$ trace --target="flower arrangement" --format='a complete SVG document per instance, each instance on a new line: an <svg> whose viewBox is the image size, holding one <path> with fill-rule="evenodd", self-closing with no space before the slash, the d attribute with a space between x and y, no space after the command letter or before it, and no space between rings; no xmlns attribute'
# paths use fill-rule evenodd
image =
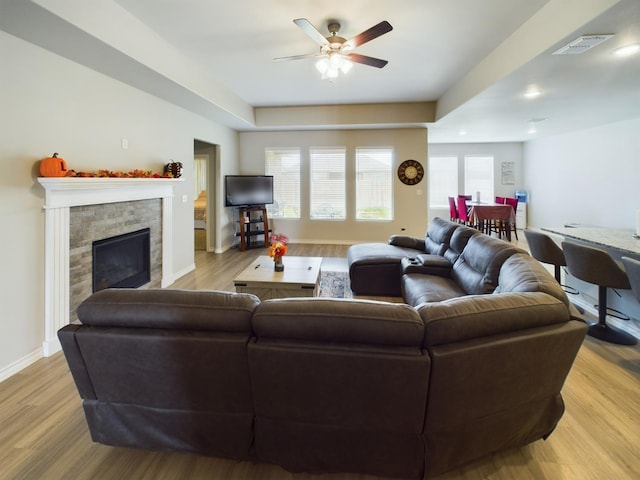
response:
<svg viewBox="0 0 640 480"><path fill-rule="evenodd" d="M287 252L287 245L288 239L285 235L279 234L272 234L270 238L271 242L271 246L269 252L269 256L274 259L275 267L275 271L280 272L284 270L284 266L282 262L282 258Z"/></svg>
<svg viewBox="0 0 640 480"><path fill-rule="evenodd" d="M287 246L282 243L278 242L276 243L271 245L269 255L273 258L281 257L285 255L287 251Z"/></svg>
<svg viewBox="0 0 640 480"><path fill-rule="evenodd" d="M272 245L276 243L280 243L284 245L287 245L289 241L287 236L283 234L280 234L272 233L270 237L270 241Z"/></svg>

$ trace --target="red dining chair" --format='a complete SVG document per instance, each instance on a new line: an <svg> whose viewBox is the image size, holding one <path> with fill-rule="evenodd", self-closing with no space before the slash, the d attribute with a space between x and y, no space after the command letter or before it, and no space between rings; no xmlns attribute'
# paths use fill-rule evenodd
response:
<svg viewBox="0 0 640 480"><path fill-rule="evenodd" d="M513 207L514 212L514 216L518 213L517 212L518 198L505 197L505 203ZM514 221L511 223L505 226L505 227L511 231L513 231L516 237L516 240L518 240L517 229L516 220L515 222L515 217L514 217Z"/></svg>
<svg viewBox="0 0 640 480"><path fill-rule="evenodd" d="M497 234L499 238L502 238L503 234L507 237L506 226L503 222L499 220L491 220L487 222L486 229L486 233L490 235L493 233ZM505 197L495 196L495 200L494 200L496 204L505 204Z"/></svg>
<svg viewBox="0 0 640 480"><path fill-rule="evenodd" d="M460 223L474 227L473 226L469 216L469 210L467 206L467 199L463 196L458 196L457 200L457 204L458 216Z"/></svg>
<svg viewBox="0 0 640 480"><path fill-rule="evenodd" d="M460 221L455 199L455 198L450 196L449 198L448 196L450 215L450 220L454 222L458 222Z"/></svg>

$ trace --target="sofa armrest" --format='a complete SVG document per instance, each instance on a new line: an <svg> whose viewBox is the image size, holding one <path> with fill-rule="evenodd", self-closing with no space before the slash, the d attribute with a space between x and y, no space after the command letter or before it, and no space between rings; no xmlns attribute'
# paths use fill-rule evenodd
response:
<svg viewBox="0 0 640 480"><path fill-rule="evenodd" d="M452 264L443 257L439 255L421 254L414 257L406 257L402 259L401 263L403 275L415 273L426 275L436 275L445 277L449 277L452 269Z"/></svg>
<svg viewBox="0 0 640 480"><path fill-rule="evenodd" d="M58 330L57 334L71 373L81 398L84 399L96 399L97 397L81 352L76 339L76 332L83 326L76 324L69 324Z"/></svg>
<svg viewBox="0 0 640 480"><path fill-rule="evenodd" d="M567 306L559 300L543 292L528 292L526 293L508 293L497 295L484 295L460 297L440 302L422 304L417 309L425 324L425 346L433 346L465 341L473 339L555 324L565 323L571 320Z"/></svg>
<svg viewBox="0 0 640 480"><path fill-rule="evenodd" d="M425 243L424 239L409 236L405 235L392 235L389 239L388 243L391 245L407 248L412 248L421 251L425 251Z"/></svg>

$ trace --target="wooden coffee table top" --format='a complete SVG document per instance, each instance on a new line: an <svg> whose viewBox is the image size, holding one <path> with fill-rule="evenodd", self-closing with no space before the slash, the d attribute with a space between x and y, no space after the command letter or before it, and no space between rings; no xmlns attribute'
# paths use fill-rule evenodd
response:
<svg viewBox="0 0 640 480"><path fill-rule="evenodd" d="M248 285L257 286L261 284L285 284L298 285L302 284L311 285L315 285L318 281L322 261L322 257L313 257L283 256L284 272L276 272L274 269L274 260L268 256L258 256L253 262L234 279L234 284L242 283Z"/></svg>

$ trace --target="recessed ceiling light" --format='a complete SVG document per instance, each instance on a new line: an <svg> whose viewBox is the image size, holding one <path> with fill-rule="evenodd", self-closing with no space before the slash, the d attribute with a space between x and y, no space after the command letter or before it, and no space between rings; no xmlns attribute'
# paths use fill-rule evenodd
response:
<svg viewBox="0 0 640 480"><path fill-rule="evenodd" d="M459 131L459 135L462 136L466 135L467 133L468 132L464 129L462 129Z"/></svg>
<svg viewBox="0 0 640 480"><path fill-rule="evenodd" d="M530 98L535 98L541 95L542 92L539 90L535 89L531 89L529 90L522 95L526 98L532 99Z"/></svg>
<svg viewBox="0 0 640 480"><path fill-rule="evenodd" d="M615 56L620 57L627 57L635 54L640 52L640 44L631 44L616 49L612 52Z"/></svg>

